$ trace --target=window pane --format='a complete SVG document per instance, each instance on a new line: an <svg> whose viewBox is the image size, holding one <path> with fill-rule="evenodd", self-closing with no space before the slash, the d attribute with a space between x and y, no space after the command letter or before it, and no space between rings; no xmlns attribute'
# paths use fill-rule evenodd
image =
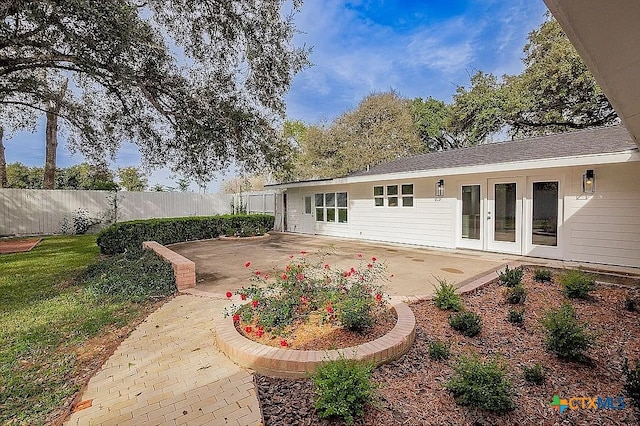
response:
<svg viewBox="0 0 640 426"><path fill-rule="evenodd" d="M311 214L312 212L312 200L311 196L305 196L304 200L305 206L305 214Z"/></svg>
<svg viewBox="0 0 640 426"><path fill-rule="evenodd" d="M398 206L398 197L388 197L388 206L390 207L394 207Z"/></svg>
<svg viewBox="0 0 640 426"><path fill-rule="evenodd" d="M516 242L516 183L505 183L503 184L495 184L495 200L494 237L495 241Z"/></svg>
<svg viewBox="0 0 640 426"><path fill-rule="evenodd" d="M348 210L343 208L339 209L338 210L338 222L341 223L346 223L347 221Z"/></svg>
<svg viewBox="0 0 640 426"><path fill-rule="evenodd" d="M383 186L374 186L374 196L382 196L384 195L384 191Z"/></svg>
<svg viewBox="0 0 640 426"><path fill-rule="evenodd" d="M316 221L324 221L324 208L316 208Z"/></svg>
<svg viewBox="0 0 640 426"><path fill-rule="evenodd" d="M334 207L335 205L335 193L326 193L325 196L325 206L328 207Z"/></svg>
<svg viewBox="0 0 640 426"><path fill-rule="evenodd" d="M323 207L324 205L324 194L315 194L315 206L318 207Z"/></svg>
<svg viewBox="0 0 640 426"><path fill-rule="evenodd" d="M402 206L405 207L412 207L413 205L413 197L408 197L404 196L406 197L402 197Z"/></svg>
<svg viewBox="0 0 640 426"><path fill-rule="evenodd" d="M388 186L387 187L387 195L397 195L398 193L398 186L396 185L390 185Z"/></svg>
<svg viewBox="0 0 640 426"><path fill-rule="evenodd" d="M347 207L348 198L346 192L341 192L337 193L337 207Z"/></svg>
<svg viewBox="0 0 640 426"><path fill-rule="evenodd" d="M480 185L470 185L468 186L462 186L462 238L468 239L479 240L480 238Z"/></svg>
<svg viewBox="0 0 640 426"><path fill-rule="evenodd" d="M401 189L402 191L402 195L413 195L413 184L403 184Z"/></svg>
<svg viewBox="0 0 640 426"><path fill-rule="evenodd" d="M334 208L329 208L326 210L327 222L335 222L336 220L336 212Z"/></svg>
<svg viewBox="0 0 640 426"><path fill-rule="evenodd" d="M375 206L384 206L384 198L380 197L376 197L375 200Z"/></svg>
<svg viewBox="0 0 640 426"><path fill-rule="evenodd" d="M554 182L537 182L533 183L533 203L532 226L532 243L538 245L557 246L557 230L558 208L558 181Z"/></svg>

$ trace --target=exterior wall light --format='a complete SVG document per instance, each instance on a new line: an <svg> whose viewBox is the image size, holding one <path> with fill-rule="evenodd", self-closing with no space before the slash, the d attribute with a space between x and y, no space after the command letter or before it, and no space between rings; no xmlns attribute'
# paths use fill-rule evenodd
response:
<svg viewBox="0 0 640 426"><path fill-rule="evenodd" d="M587 169L583 175L582 176L582 192L585 193L594 193L595 191L595 174L593 169Z"/></svg>
<svg viewBox="0 0 640 426"><path fill-rule="evenodd" d="M437 181L435 187L435 196L438 197L443 197L444 195L444 181L445 180L441 179Z"/></svg>

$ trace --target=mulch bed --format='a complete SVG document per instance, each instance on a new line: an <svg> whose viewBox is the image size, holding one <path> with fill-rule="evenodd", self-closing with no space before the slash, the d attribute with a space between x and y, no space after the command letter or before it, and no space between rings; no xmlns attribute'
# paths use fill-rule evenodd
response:
<svg viewBox="0 0 640 426"><path fill-rule="evenodd" d="M42 239L40 238L32 238L30 239L23 239L17 240L13 239L9 240L0 240L0 254L7 254L21 252L27 252L33 249Z"/></svg>
<svg viewBox="0 0 640 426"><path fill-rule="evenodd" d="M588 359L582 363L561 360L546 350L540 320L550 308L559 306L565 299L556 283L535 283L529 270L523 280L528 296L525 304L514 307L526 309L524 326L517 326L506 321L508 310L513 307L504 301L503 288L494 282L463 298L466 308L482 315L483 331L473 339L459 334L447 323L448 313L438 310L431 301L419 301L410 305L417 319L416 341L408 353L400 359L376 369L374 379L379 386L379 400L376 407L369 407L362 418L356 420L356 425L500 425L509 424L530 425L627 425L640 423L640 410L630 407L630 399L626 398L626 408L622 410L567 410L561 415L549 405L555 394L565 399L572 397L616 397L621 395L623 385L622 366L625 357L634 360L640 358L640 314L623 309L626 296L640 298L640 288L599 284L589 300L571 300L579 319L591 323L590 330L597 333L597 344L586 353ZM499 414L459 406L443 385L452 375L456 354L476 353L483 357L499 356L507 365L507 374L512 383L516 408L511 413ZM255 375L265 425L339 425L342 421L319 419L313 407L314 395L311 380L287 380ZM452 342L453 355L448 361L438 362L429 359L427 346L433 340L447 340ZM542 363L547 376L546 384L536 385L526 382L522 375L522 367Z"/></svg>

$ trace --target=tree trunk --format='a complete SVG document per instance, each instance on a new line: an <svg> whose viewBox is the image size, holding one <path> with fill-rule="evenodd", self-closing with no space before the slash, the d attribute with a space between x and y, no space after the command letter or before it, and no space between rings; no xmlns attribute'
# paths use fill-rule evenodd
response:
<svg viewBox="0 0 640 426"><path fill-rule="evenodd" d="M55 189L56 157L58 142L57 138L58 124L58 115L62 105L62 101L66 92L68 84L67 78L56 97L48 102L46 114L45 153L44 179L43 184L43 189Z"/></svg>
<svg viewBox="0 0 640 426"><path fill-rule="evenodd" d="M6 167L5 149L3 143L3 139L4 129L0 126L0 188L4 188L8 187Z"/></svg>

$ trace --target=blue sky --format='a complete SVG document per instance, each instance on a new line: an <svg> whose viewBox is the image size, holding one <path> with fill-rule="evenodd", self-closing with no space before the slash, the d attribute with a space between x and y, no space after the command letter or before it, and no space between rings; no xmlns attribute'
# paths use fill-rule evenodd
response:
<svg viewBox="0 0 640 426"><path fill-rule="evenodd" d="M296 24L301 33L295 37L295 44L312 47L311 60L314 65L296 76L287 99L287 118L313 124L330 121L346 111L354 109L362 98L369 94L393 89L406 98L431 97L450 102L457 86L469 84L469 76L480 70L498 75L519 73L523 67L521 60L527 34L543 22L546 8L542 0L452 0L446 1L380 0L344 1L338 0L307 0L296 18ZM36 133L20 133L5 142L7 163L19 161L30 166L42 166L44 162L44 123L40 123ZM113 167L140 166L140 158L134 145L124 144ZM80 155L72 156L61 143L58 152L58 165L64 167L84 161ZM171 177L167 170L160 170L150 175L150 183L174 186L178 177ZM218 176L207 188L208 192L216 192L225 176Z"/></svg>

